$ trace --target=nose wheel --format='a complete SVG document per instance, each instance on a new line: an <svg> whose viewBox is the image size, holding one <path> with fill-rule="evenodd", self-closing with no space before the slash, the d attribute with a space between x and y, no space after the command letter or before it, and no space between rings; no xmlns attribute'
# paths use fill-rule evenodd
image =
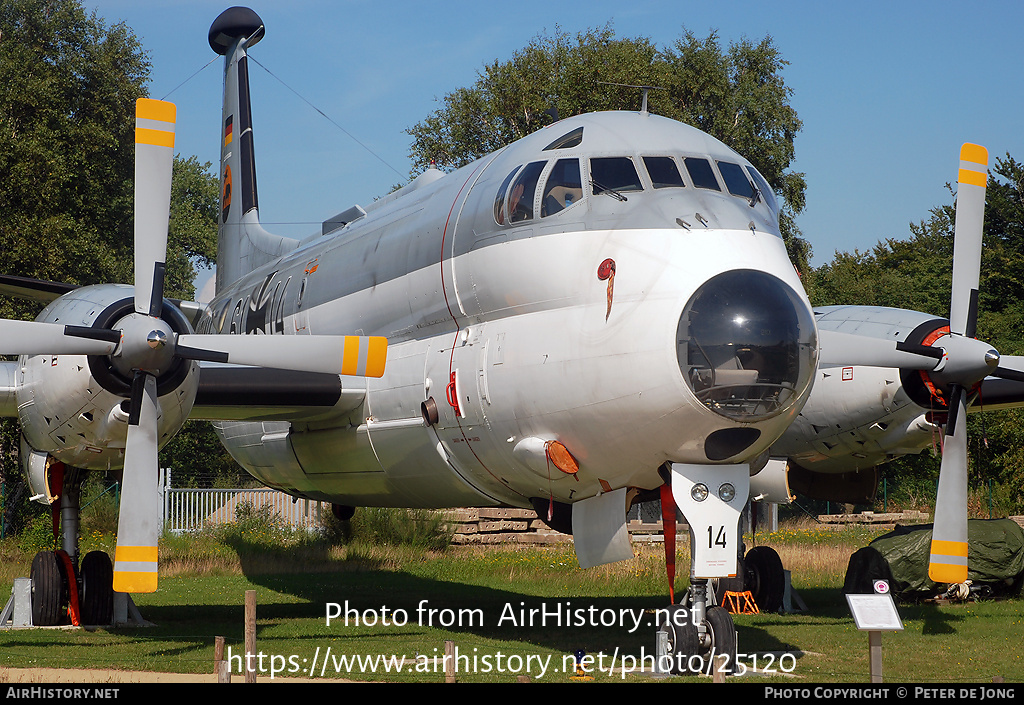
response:
<svg viewBox="0 0 1024 705"><path fill-rule="evenodd" d="M684 604L676 604L661 613L659 632L665 634L665 656L669 661L662 661L662 667L669 664L668 672L678 675L712 675L720 670L725 676L734 674L737 655L737 641L735 627L731 616L727 610L720 606L707 606L707 581L696 580L687 594Z"/></svg>

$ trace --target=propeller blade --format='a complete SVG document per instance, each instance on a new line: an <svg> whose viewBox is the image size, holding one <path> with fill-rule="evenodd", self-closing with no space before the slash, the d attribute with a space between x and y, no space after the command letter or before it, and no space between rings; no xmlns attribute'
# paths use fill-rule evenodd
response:
<svg viewBox="0 0 1024 705"><path fill-rule="evenodd" d="M290 370L371 377L383 376L386 361L387 339L383 337L312 335L308 336L187 334L179 336L175 354L187 359L229 363Z"/></svg>
<svg viewBox="0 0 1024 705"><path fill-rule="evenodd" d="M820 366L865 366L923 370L934 370L939 364L943 355L942 349L925 346L908 346L888 340L823 329L819 329Z"/></svg>
<svg viewBox="0 0 1024 705"><path fill-rule="evenodd" d="M983 146L966 143L961 147L956 204L954 252L950 316L950 332L974 338L977 318L977 301L980 276L983 225L987 177L988 152Z"/></svg>
<svg viewBox="0 0 1024 705"><path fill-rule="evenodd" d="M963 583L968 577L966 393L961 384L953 384L950 391L949 417L947 422L936 503L929 563L929 577L939 583ZM973 339L976 329L988 155L983 146L966 143L961 147L955 220L953 272L950 311L950 335ZM999 355L993 351L989 362L998 372Z"/></svg>
<svg viewBox="0 0 1024 705"><path fill-rule="evenodd" d="M933 581L941 583L962 583L966 581L968 573L967 482L967 452L966 397L963 388L957 385L952 389L949 418L944 439L929 561L929 576Z"/></svg>
<svg viewBox="0 0 1024 705"><path fill-rule="evenodd" d="M1001 356L998 367L991 374L991 376L1020 382L1024 382L1024 356Z"/></svg>
<svg viewBox="0 0 1024 705"><path fill-rule="evenodd" d="M142 98L136 103L135 160L135 311L153 316L159 316L162 308L164 271L166 254L175 131L176 106L168 102Z"/></svg>
<svg viewBox="0 0 1024 705"><path fill-rule="evenodd" d="M154 592L157 588L157 543L160 531L159 510L157 419L158 410L156 377L142 372L136 374L132 390L130 422L128 429L113 576L113 590L126 593Z"/></svg>
<svg viewBox="0 0 1024 705"><path fill-rule="evenodd" d="M0 320L0 354L17 355L108 355L114 352L120 339L120 334L115 331L32 321L8 320Z"/></svg>

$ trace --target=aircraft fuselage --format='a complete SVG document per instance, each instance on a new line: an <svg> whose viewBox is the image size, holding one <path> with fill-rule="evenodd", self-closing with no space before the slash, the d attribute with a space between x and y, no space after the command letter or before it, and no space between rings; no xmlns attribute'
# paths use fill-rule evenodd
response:
<svg viewBox="0 0 1024 705"><path fill-rule="evenodd" d="M532 496L570 502L623 486L652 488L661 484L657 471L663 463L749 462L761 456L792 421L809 391L817 344L810 308L778 232L774 201L758 187L748 162L716 140L686 125L643 113L600 113L563 121L446 176L431 171L406 192L387 198L338 230L307 239L298 249L248 274L214 299L197 332L303 335L345 332L389 338L387 371L380 380L344 379L343 388L365 391L364 403L353 413L311 423L218 422L220 437L238 461L263 482L298 495L353 505L465 506L505 503L527 507ZM551 466L537 444L561 442L579 463L573 476ZM582 138L569 146L550 146L582 127ZM678 184L662 173L670 161L680 175Z"/></svg>

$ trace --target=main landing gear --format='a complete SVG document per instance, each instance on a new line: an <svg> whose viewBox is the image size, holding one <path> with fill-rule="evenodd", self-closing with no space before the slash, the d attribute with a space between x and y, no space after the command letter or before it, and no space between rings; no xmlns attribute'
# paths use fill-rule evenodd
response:
<svg viewBox="0 0 1024 705"><path fill-rule="evenodd" d="M103 551L90 551L79 563L78 544L80 529L80 494L83 472L55 462L46 466L46 477L53 516L54 536L61 535L61 549L38 552L33 559L30 576L31 626L86 625L103 626L113 624L115 596L112 586L113 568L110 557Z"/></svg>
<svg viewBox="0 0 1024 705"><path fill-rule="evenodd" d="M781 559L775 550L766 546L760 546L750 549L745 556L738 557L737 566L737 576L720 579L714 587L715 601L721 605L724 601L727 592L741 593L749 591L760 612L777 613L782 609L785 595L785 573Z"/></svg>
<svg viewBox="0 0 1024 705"><path fill-rule="evenodd" d="M38 552L33 560L30 578L31 582L31 613L33 626L53 626L70 624L77 626L105 626L113 623L114 595L112 588L112 565L108 555L101 551L93 551L87 554L77 569L73 560L64 550Z"/></svg>

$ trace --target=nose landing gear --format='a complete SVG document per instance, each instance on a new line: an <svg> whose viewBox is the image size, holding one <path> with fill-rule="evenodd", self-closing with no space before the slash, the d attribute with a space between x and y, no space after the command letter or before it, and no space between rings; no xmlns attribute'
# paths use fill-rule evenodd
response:
<svg viewBox="0 0 1024 705"><path fill-rule="evenodd" d="M672 464L665 478L672 492L662 492L662 502L672 501L679 506L689 525L691 548L691 584L683 604L673 605L664 614L659 629L667 646L660 658L671 657L671 672L710 675L718 670L727 675L734 673L737 655L737 639L732 617L726 609L714 603L714 596L709 592L711 578L733 578L737 575L740 513L747 500L749 488L749 467L745 465L694 465ZM674 564L674 540L666 539L666 560ZM663 516L674 512L674 507L668 512L663 505Z"/></svg>

